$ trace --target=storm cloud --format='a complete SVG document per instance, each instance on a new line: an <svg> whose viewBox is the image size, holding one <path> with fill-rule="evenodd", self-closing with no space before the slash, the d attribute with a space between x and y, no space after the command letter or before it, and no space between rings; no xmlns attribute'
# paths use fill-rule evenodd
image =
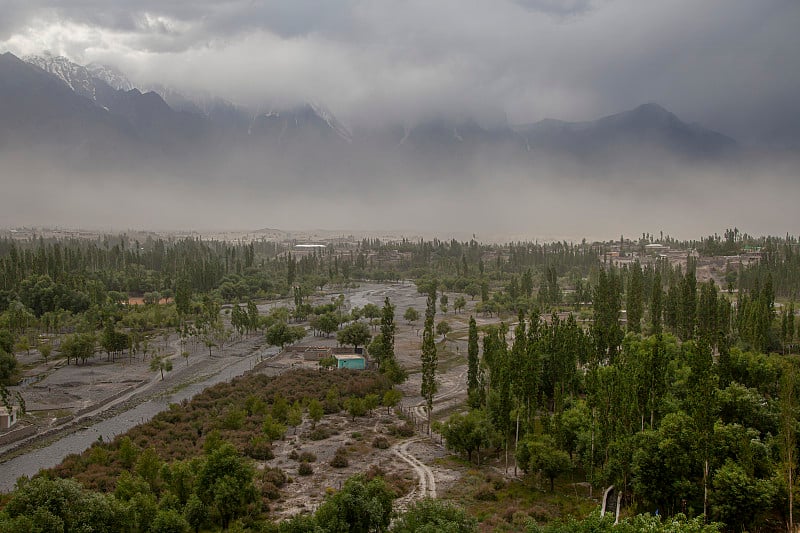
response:
<svg viewBox="0 0 800 533"><path fill-rule="evenodd" d="M21 55L49 50L83 63L94 61L117 65L139 84L159 83L187 91L206 91L242 104L279 106L306 101L322 102L348 123L355 126L400 121L411 123L433 114L445 117L474 117L485 123L506 119L512 123L525 123L548 117L583 121L655 100L687 120L699 122L746 142L795 144L800 137L800 53L800 3L793 0L670 0L643 2L636 0L466 0L410 1L301 0L270 2L198 0L163 2L156 0L13 0L5 2L0 29L0 47Z"/></svg>

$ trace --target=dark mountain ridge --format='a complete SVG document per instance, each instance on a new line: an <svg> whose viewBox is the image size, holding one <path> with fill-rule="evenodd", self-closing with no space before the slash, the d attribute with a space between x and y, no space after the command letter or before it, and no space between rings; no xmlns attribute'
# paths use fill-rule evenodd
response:
<svg viewBox="0 0 800 533"><path fill-rule="evenodd" d="M187 161L195 163L213 159L252 159L258 168L268 164L275 172L325 172L335 168L381 172L382 166L396 168L404 165L433 164L432 169L472 164L476 158L491 162L513 161L521 167L546 160L616 168L633 161L636 166L663 159L685 162L725 162L736 156L737 142L722 134L680 120L677 116L654 103L584 123L549 119L527 125L486 128L470 118L457 121L439 118L408 126L397 125L353 134L321 105L307 104L288 109L251 111L214 96L196 101L163 87L166 98L154 91L116 88L92 73L97 71L120 87L130 85L125 76L109 67L91 70L61 57L29 58L30 64L7 52L0 57L0 146L65 150L88 162L96 157L134 162L156 158L177 166Z"/></svg>

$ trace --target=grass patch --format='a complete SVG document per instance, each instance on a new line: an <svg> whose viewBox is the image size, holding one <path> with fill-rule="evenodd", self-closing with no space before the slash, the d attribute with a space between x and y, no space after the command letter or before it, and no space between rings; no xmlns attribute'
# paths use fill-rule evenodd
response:
<svg viewBox="0 0 800 533"><path fill-rule="evenodd" d="M582 517L588 515L598 503L587 497L584 489L578 489L569 475L556 480L555 489L551 494L547 480L537 480L535 475L526 476L521 480L504 478L489 466L477 467L458 457L452 457L442 460L444 465L464 471L463 475L443 496L457 502L479 521L481 531L516 531L523 532L530 520L541 524L562 517L571 516Z"/></svg>

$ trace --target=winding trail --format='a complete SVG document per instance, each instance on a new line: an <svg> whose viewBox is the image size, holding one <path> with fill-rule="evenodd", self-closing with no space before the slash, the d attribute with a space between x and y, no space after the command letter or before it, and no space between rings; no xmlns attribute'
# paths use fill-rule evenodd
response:
<svg viewBox="0 0 800 533"><path fill-rule="evenodd" d="M467 370L465 369L455 377L455 379L450 380L449 387L439 394L434 396L433 413L441 411L456 403L461 401L460 396L466 392L466 380ZM423 401L411 407L414 416L424 421L427 419L426 403Z"/></svg>
<svg viewBox="0 0 800 533"><path fill-rule="evenodd" d="M425 437L417 436L396 444L393 448L392 452L409 465L417 475L419 479L418 486L394 503L397 510L405 510L412 501L428 497L431 498L436 498L437 494L435 477L432 470L425 464L415 457L409 449L413 444L423 441Z"/></svg>
<svg viewBox="0 0 800 533"><path fill-rule="evenodd" d="M409 465L417 476L419 481L416 487L407 494L395 501L395 509L401 511L406 510L413 501L425 498L437 498L436 479L434 473L431 468L416 457L410 449L415 444L424 443L431 438L426 435L419 435L395 444L392 448L392 452L400 459ZM440 411L462 401L466 387L465 382L467 370L464 370L448 382L447 387L442 393L434 397L433 413ZM427 420L427 414L424 401L410 407L412 415L423 421Z"/></svg>

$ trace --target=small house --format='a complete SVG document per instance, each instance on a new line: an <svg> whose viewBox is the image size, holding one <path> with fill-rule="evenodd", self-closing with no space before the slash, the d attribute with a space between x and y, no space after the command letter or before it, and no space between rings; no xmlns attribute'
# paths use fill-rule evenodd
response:
<svg viewBox="0 0 800 533"><path fill-rule="evenodd" d="M366 369L366 362L364 356L357 354L352 353L348 354L333 354L337 362L337 368L344 368L362 370Z"/></svg>
<svg viewBox="0 0 800 533"><path fill-rule="evenodd" d="M17 423L19 417L18 408L17 406L12 406L11 410L4 406L0 407L0 430L5 430L10 428Z"/></svg>

